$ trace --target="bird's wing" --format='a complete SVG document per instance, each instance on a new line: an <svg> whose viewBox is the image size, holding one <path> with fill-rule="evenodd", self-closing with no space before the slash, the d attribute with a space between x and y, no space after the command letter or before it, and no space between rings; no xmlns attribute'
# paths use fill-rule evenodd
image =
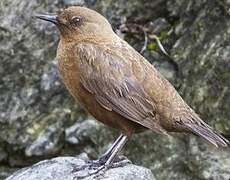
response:
<svg viewBox="0 0 230 180"><path fill-rule="evenodd" d="M95 95L95 99L101 106L110 111L113 111L132 121L133 121L145 127L153 130L160 133L167 134L163 127L160 125L158 117L156 113L156 109L154 103L145 91L140 82L134 77L132 70L132 66L131 62L109 52L105 49L98 46L94 44L89 44L85 43L76 46L76 53L78 53L80 68L80 80L84 88L91 93Z"/></svg>

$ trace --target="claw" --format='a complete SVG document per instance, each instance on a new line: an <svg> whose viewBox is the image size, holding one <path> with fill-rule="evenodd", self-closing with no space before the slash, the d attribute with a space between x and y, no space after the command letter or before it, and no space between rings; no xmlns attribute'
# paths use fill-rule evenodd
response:
<svg viewBox="0 0 230 180"><path fill-rule="evenodd" d="M97 160L85 161L85 165L83 165L79 167L74 168L72 171L73 172L75 177L78 179L86 178L87 177L92 176L93 179L99 176L103 175L108 168L112 168L122 166L123 166L131 161L127 160L127 158L125 163L120 163L123 161L124 157L118 157L116 156L118 153L122 148L126 142L129 136L121 134L118 138L114 143L111 148L109 148L103 156Z"/></svg>
<svg viewBox="0 0 230 180"><path fill-rule="evenodd" d="M76 172L86 170L91 170L96 169L104 164L100 159L96 160L89 160L85 161L86 163L86 164L79 167L75 167L72 171L73 173Z"/></svg>
<svg viewBox="0 0 230 180"><path fill-rule="evenodd" d="M75 174L75 178L78 179L82 179L87 177L92 176L92 178L97 178L103 175L106 171L107 170L113 168L122 167L132 162L126 158L127 157L121 156L115 158L113 163L107 165L106 162L103 162L103 159L93 160L87 160L85 165L84 165L80 167L76 167L71 171Z"/></svg>
<svg viewBox="0 0 230 180"><path fill-rule="evenodd" d="M89 165L87 169L87 165L85 165L85 167L81 170L76 172L75 170L77 169L74 170L75 179L82 179L87 177L92 176L92 179L97 178L103 175L108 168L106 165L102 165L97 167L93 166L91 166Z"/></svg>

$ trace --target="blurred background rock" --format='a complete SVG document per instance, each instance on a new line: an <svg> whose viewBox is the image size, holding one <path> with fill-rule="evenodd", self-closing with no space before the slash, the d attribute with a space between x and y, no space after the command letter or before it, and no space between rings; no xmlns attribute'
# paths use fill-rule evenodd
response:
<svg viewBox="0 0 230 180"><path fill-rule="evenodd" d="M107 17L112 24L115 31L139 51L167 77L174 85L188 104L196 110L207 123L230 137L230 18L230 3L226 0L175 0L171 1L161 0L61 0L0 0L0 7L0 155L0 180L8 176L17 169L30 165L43 159L64 155L75 155L85 152L92 158L96 158L100 154L113 142L118 134L116 130L111 129L94 120L79 107L65 89L58 76L55 57L58 40L58 32L53 25L37 20L32 17L37 12L55 12L59 9L71 5L85 5L98 11ZM193 136L185 134L176 134L170 138L161 136L151 132L146 132L135 136L127 143L123 153L132 160L134 164L140 165L150 168L157 179L183 179L188 180L193 179L230 179L230 149L218 149ZM153 39L153 34L157 34L173 60L163 57Z"/></svg>

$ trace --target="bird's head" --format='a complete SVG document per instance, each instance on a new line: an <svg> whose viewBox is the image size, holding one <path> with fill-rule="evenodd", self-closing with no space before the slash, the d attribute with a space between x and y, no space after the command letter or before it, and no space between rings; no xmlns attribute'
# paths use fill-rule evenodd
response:
<svg viewBox="0 0 230 180"><path fill-rule="evenodd" d="M93 10L89 9L85 7L76 6L72 6L62 11L59 14L55 15L51 14L53 15L42 14L36 15L36 17L43 20L48 21L56 25L58 28L60 32L61 36L61 38L69 41L78 40L98 38L107 38L114 34L110 24L105 17Z"/></svg>

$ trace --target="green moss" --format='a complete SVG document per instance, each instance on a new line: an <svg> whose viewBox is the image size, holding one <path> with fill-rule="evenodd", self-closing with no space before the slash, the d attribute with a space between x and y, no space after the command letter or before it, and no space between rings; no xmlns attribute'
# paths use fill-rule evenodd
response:
<svg viewBox="0 0 230 180"><path fill-rule="evenodd" d="M164 31L160 32L159 40L160 38L160 40L164 39L168 37L168 31Z"/></svg>
<svg viewBox="0 0 230 180"><path fill-rule="evenodd" d="M150 50L155 50L157 47L156 43L152 42L150 42L149 44L148 42L147 49Z"/></svg>
<svg viewBox="0 0 230 180"><path fill-rule="evenodd" d="M41 116L36 119L32 125L27 128L26 132L34 137L37 137L44 128L48 126L47 125L48 123L46 122L53 118L54 115L51 114L47 116Z"/></svg>
<svg viewBox="0 0 230 180"><path fill-rule="evenodd" d="M202 21L200 21L196 23L193 30L193 35L194 39L198 39L201 32L202 33L205 29L205 23Z"/></svg>
<svg viewBox="0 0 230 180"><path fill-rule="evenodd" d="M230 72L228 71L227 71L223 73L221 78L222 78L223 81L228 81L230 78Z"/></svg>
<svg viewBox="0 0 230 180"><path fill-rule="evenodd" d="M204 22L200 21L197 23L197 29L198 27L199 31L203 31L205 27L205 26Z"/></svg>
<svg viewBox="0 0 230 180"><path fill-rule="evenodd" d="M220 122L216 123L215 124L215 129L221 132L225 132L230 130L229 129L223 121L222 123Z"/></svg>

